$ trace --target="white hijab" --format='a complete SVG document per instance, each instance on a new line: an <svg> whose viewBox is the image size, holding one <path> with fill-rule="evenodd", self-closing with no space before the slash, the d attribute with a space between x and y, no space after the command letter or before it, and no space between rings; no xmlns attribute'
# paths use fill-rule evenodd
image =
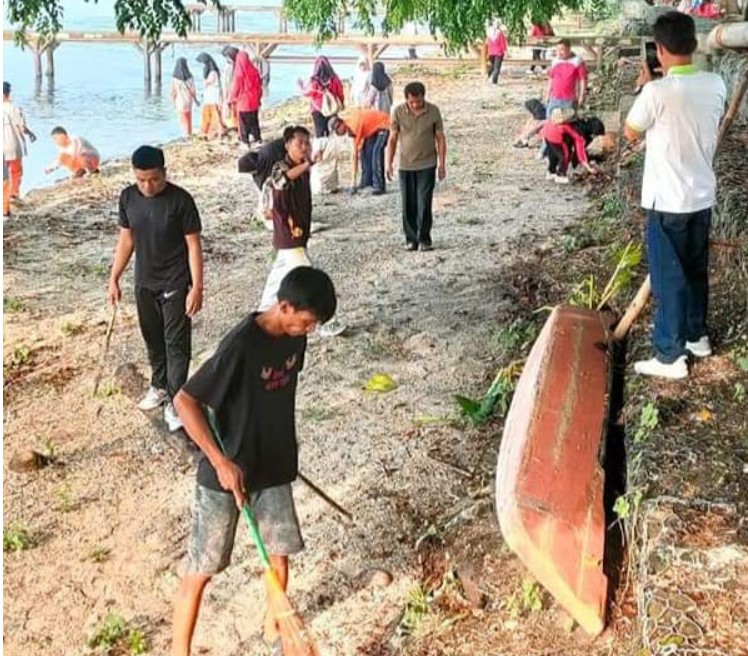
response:
<svg viewBox="0 0 748 656"><path fill-rule="evenodd" d="M351 94L353 99L353 103L357 106L364 106L369 89L370 77L369 63L366 57L362 56L358 59L356 71L354 73L351 88Z"/></svg>

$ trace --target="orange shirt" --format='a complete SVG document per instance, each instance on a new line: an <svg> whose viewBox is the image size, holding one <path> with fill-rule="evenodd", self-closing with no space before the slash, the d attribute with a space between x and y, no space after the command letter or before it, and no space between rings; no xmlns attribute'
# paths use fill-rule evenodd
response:
<svg viewBox="0 0 748 656"><path fill-rule="evenodd" d="M349 112L347 116L343 119L348 128L353 132L354 138L354 144L357 149L361 147L364 141L378 132L382 130L389 130L390 122L389 114L379 111L371 109L354 109Z"/></svg>

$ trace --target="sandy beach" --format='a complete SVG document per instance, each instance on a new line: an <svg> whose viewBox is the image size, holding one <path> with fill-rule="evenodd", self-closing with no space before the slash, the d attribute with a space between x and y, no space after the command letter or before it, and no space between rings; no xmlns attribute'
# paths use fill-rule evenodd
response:
<svg viewBox="0 0 748 656"><path fill-rule="evenodd" d="M474 71L460 70L440 75L415 68L397 73L396 89L415 77L427 83L427 98L441 107L448 141L448 178L435 192L434 252L410 253L403 251L397 185L383 197L334 195L315 199L314 219L324 226L310 241L310 257L333 277L339 296L339 316L350 328L341 338L311 341L300 389L297 417L302 471L350 509L356 520L348 526L302 484L294 488L308 549L292 562L291 594L326 655L408 653L400 626L406 605L426 566L441 559L462 564L465 579L496 600L521 592L525 573L503 545L493 513L491 483L499 437L492 425L476 429L460 419L452 395L481 396L506 356L495 336L511 319L518 300L507 282L517 271L518 256L547 247L548 237L584 215L588 206L585 181L563 188L543 180L544 168L531 151L510 148L526 116L521 102L541 92L543 82L509 69L495 88ZM106 283L115 240L118 194L132 180L128 163L107 164L99 176L29 193L24 205L4 227L5 362L4 523L25 526L36 541L34 548L4 555L6 655L87 654L86 641L107 613L116 613L144 631L153 654L168 653L172 601L186 547L195 472L188 456L138 412L124 388L146 384L147 364L132 297L132 266L122 283L124 295L98 398L91 395L107 322ZM236 173L236 144L197 141L165 148L169 178L194 194L204 224L205 306L194 325L193 348L197 359L258 302L272 256L270 234L250 218L257 196L251 178ZM236 655L265 654L260 638L263 595L259 563L240 532L232 566L209 586L196 635L195 654ZM498 605L481 608L466 603L459 616L481 623L481 613L498 613L492 635L503 654L592 654L630 654L610 639L591 644L580 633L566 630L564 613L550 602L548 612L520 621ZM8 469L13 453L30 448L55 457L53 463L38 471L19 474ZM293 101L265 115L264 134L273 137L285 120L307 120L305 103ZM477 654L483 649L469 642L439 651L440 626L423 624L431 654ZM398 388L383 395L362 390L376 372L391 375ZM452 549L436 548L435 526L452 530ZM129 364L128 378L115 370Z"/></svg>

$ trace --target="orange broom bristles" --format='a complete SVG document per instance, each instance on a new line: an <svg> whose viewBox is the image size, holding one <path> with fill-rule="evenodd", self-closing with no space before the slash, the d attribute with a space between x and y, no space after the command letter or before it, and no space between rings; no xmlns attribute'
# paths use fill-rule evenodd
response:
<svg viewBox="0 0 748 656"><path fill-rule="evenodd" d="M270 569L265 571L272 613L276 621L283 648L283 656L320 656L320 653L313 639L305 627L303 621L291 604L280 583L274 570Z"/></svg>

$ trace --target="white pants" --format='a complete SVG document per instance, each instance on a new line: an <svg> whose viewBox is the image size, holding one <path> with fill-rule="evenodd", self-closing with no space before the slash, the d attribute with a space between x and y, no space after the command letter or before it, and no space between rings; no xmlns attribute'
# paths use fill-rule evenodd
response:
<svg viewBox="0 0 748 656"><path fill-rule="evenodd" d="M268 275L260 304L258 308L259 311L264 311L277 302L277 295L282 282L286 275L293 269L303 266L313 266L307 254L306 248L285 249L278 250Z"/></svg>

